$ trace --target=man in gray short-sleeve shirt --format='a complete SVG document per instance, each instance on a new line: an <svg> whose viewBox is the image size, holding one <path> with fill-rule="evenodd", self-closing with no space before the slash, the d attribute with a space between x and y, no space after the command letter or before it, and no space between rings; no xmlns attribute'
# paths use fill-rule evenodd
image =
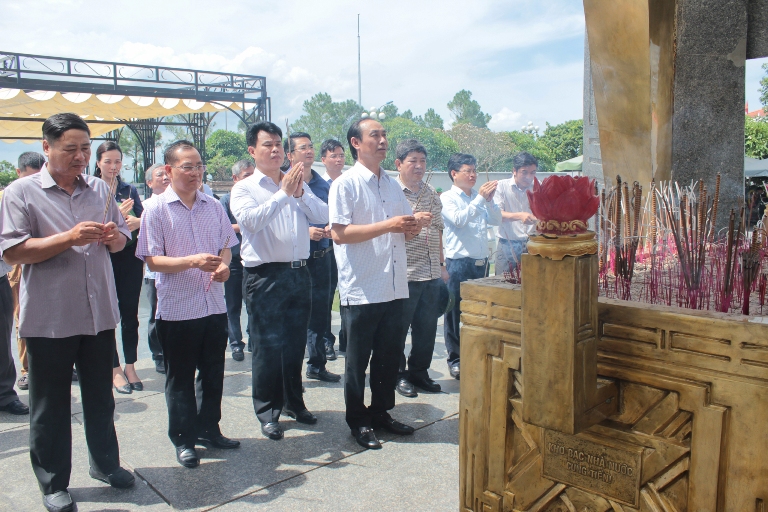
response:
<svg viewBox="0 0 768 512"><path fill-rule="evenodd" d="M20 299L20 335L26 338L29 362L30 439L31 462L48 510L65 511L75 509L67 489L71 471L71 370L75 363L80 379L86 440L88 445L91 477L121 488L133 486L134 476L120 467L119 452L113 419L112 360L115 347L115 327L119 319L114 282L109 253L120 251L131 235L105 181L83 174L90 159L90 132L85 122L76 114L55 114L43 123L43 148L49 162L39 173L13 182L5 191L0 208L0 253L7 264L23 264Z"/></svg>

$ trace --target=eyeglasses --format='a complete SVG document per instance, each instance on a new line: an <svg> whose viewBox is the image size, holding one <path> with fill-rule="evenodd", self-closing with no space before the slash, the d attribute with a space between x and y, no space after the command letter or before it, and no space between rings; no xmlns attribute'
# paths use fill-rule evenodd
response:
<svg viewBox="0 0 768 512"><path fill-rule="evenodd" d="M314 149L314 145L312 144L307 144L309 145L304 145L298 146L294 148L294 151L304 152Z"/></svg>
<svg viewBox="0 0 768 512"><path fill-rule="evenodd" d="M471 176L472 175L476 175L478 174L476 170L462 170L460 171L455 171L458 173L463 173Z"/></svg>
<svg viewBox="0 0 768 512"><path fill-rule="evenodd" d="M199 165L197 166L172 166L173 168L177 168L182 170L185 174L191 174L194 172L205 173L207 169L207 165Z"/></svg>

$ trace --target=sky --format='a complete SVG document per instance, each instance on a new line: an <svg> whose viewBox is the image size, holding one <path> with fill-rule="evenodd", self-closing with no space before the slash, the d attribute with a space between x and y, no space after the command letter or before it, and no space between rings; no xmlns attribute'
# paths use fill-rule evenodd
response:
<svg viewBox="0 0 768 512"><path fill-rule="evenodd" d="M451 117L446 105L457 91L467 88L492 119L488 126L495 130L514 130L531 121L540 127L582 117L584 16L581 0L475 0L471 2L451 0L389 0L383 3L338 0L266 2L262 0L224 0L217 2L197 0L137 0L108 3L84 0L3 0L0 19L0 50L33 54L266 75L273 120L296 119L301 115L303 102L318 92L327 92L337 101L357 98L357 17L360 13L362 77L362 103L367 109L391 101L402 111L409 109L417 116L432 107L450 124ZM753 108L759 107L759 81L764 60L747 62L747 99ZM0 158L13 162L21 151L38 149L38 144L0 144ZM218 119L217 128L234 127L235 119Z"/></svg>

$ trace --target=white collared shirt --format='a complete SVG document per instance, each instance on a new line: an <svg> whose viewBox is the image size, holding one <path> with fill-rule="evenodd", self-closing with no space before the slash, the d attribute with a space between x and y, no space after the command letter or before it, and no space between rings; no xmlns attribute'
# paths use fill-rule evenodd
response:
<svg viewBox="0 0 768 512"><path fill-rule="evenodd" d="M517 186L514 178L499 180L494 197L494 201L502 211L510 213L516 213L523 212L532 213L530 207L526 191L532 190L532 186L527 189L522 189ZM526 224L521 221L503 219L502 223L499 227L499 238L517 241L526 241L531 234L535 231L535 224Z"/></svg>
<svg viewBox="0 0 768 512"><path fill-rule="evenodd" d="M265 175L257 168L252 176L237 182L231 190L230 208L239 225L242 237L241 254L243 266L254 267L264 263L287 262L308 258L310 245L309 232L309 224L326 224L328 220L328 206L314 195L306 183L302 183L304 193L299 199L289 196L269 177Z"/></svg>
<svg viewBox="0 0 768 512"><path fill-rule="evenodd" d="M334 251L338 267L340 300L342 305L357 305L387 302L408 297L407 260L405 245L405 235L401 233L388 233L361 243L336 245ZM412 210L400 186L380 167L379 178L358 161L353 167L333 182L330 191L329 203L331 224L364 225L383 221L396 216L412 214Z"/></svg>
<svg viewBox="0 0 768 512"><path fill-rule="evenodd" d="M443 205L442 214L445 226L444 233L444 256L451 259L466 258L483 259L488 257L488 250L487 229L488 225L498 226L501 222L501 209L492 201L487 201L472 188L470 197L458 187L453 185L450 190L441 194L440 198Z"/></svg>

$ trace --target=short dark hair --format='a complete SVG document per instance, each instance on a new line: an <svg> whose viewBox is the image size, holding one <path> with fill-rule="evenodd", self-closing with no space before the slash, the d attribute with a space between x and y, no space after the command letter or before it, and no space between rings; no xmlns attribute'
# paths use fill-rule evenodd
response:
<svg viewBox="0 0 768 512"><path fill-rule="evenodd" d="M95 167L94 176L99 178L102 176L102 172L98 164L98 163L105 152L115 150L119 151L122 157L123 153L120 147L116 142L112 141L106 141L100 145L97 149L96 154L96 160ZM119 173L117 178L120 179Z"/></svg>
<svg viewBox="0 0 768 512"><path fill-rule="evenodd" d="M50 144L56 141L68 130L75 129L85 131L90 136L90 129L84 120L76 114L72 113L59 113L51 116L46 119L42 126L42 134L44 139Z"/></svg>
<svg viewBox="0 0 768 512"><path fill-rule="evenodd" d="M322 144L320 152L321 157L326 157L327 153L332 152L337 148L342 148L342 152L344 149L343 145L336 139L326 139Z"/></svg>
<svg viewBox="0 0 768 512"><path fill-rule="evenodd" d="M352 138L357 138L358 140L362 140L362 131L361 127L361 123L369 119L367 118L357 120L349 127L347 134L347 139L349 146L351 155L356 162L358 158L357 150L353 146L351 142Z"/></svg>
<svg viewBox="0 0 768 512"><path fill-rule="evenodd" d="M185 149L189 148L193 149L197 149L193 143L187 140L182 139L174 142L167 147L164 152L164 163L168 165L176 164L177 160L176 152L180 149Z"/></svg>
<svg viewBox="0 0 768 512"><path fill-rule="evenodd" d="M405 160L410 153L417 152L423 154L426 159L427 155L427 151L424 145L415 139L407 139L398 143L396 150L396 159L400 160L401 162Z"/></svg>
<svg viewBox="0 0 768 512"><path fill-rule="evenodd" d="M289 136L285 140L283 144L285 153L292 153L295 149L295 140L301 138L306 138L312 141L311 137L308 133L302 132L291 132Z"/></svg>
<svg viewBox="0 0 768 512"><path fill-rule="evenodd" d="M259 132L264 131L273 135L278 135L282 140L282 130L275 124L268 121L260 121L250 126L246 133L246 142L248 146L255 147Z"/></svg>
<svg viewBox="0 0 768 512"><path fill-rule="evenodd" d="M30 168L39 171L45 163L45 158L42 154L35 152L24 152L19 156L18 163L18 169L23 172L26 168Z"/></svg>
<svg viewBox="0 0 768 512"><path fill-rule="evenodd" d="M467 165L476 166L477 161L475 157L470 154L458 153L453 153L449 159L448 164L448 173L452 182L453 180L452 171L459 171L463 165Z"/></svg>
<svg viewBox="0 0 768 512"><path fill-rule="evenodd" d="M513 158L513 171L516 171L521 168L526 166L535 165L538 167L538 160L534 156L527 152L523 151L516 154Z"/></svg>

